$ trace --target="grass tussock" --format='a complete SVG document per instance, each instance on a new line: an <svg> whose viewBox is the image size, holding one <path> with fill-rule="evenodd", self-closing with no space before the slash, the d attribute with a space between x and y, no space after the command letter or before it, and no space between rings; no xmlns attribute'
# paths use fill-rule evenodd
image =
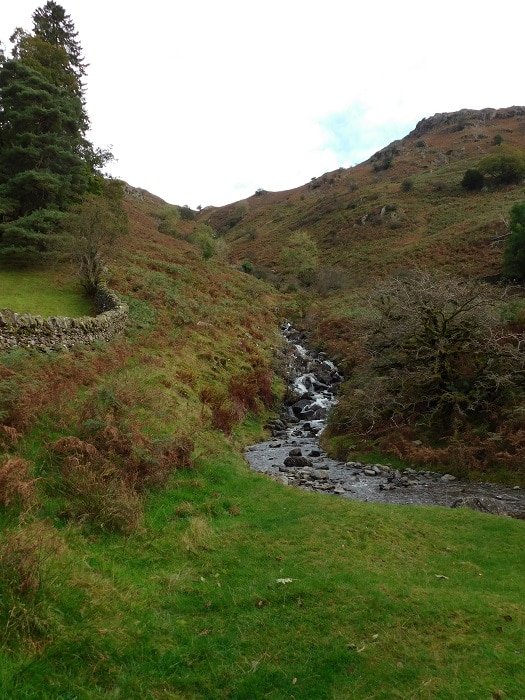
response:
<svg viewBox="0 0 525 700"><path fill-rule="evenodd" d="M55 575L53 571L53 565L65 549L63 543L49 524L37 521L17 528L6 533L0 546L0 643L10 648L21 642L33 645L38 644L49 632L54 623L55 613L47 597L46 589Z"/></svg>
<svg viewBox="0 0 525 700"><path fill-rule="evenodd" d="M182 546L189 552L195 553L201 550L208 550L213 548L215 537L214 531L207 520L201 516L195 516L190 518L187 529L183 534L181 540Z"/></svg>

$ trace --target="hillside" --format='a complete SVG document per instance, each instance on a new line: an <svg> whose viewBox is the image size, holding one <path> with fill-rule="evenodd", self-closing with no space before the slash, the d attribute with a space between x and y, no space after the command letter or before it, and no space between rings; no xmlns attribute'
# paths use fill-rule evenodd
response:
<svg viewBox="0 0 525 700"><path fill-rule="evenodd" d="M290 235L299 230L308 232L320 246L323 267L342 269L345 274L345 284L352 289L368 285L379 277L410 266L447 269L466 275L492 276L500 273L502 236L511 205L525 197L525 187L515 186L489 192L465 192L460 185L464 172L477 164L482 157L504 147L525 149L525 106L496 110L465 110L421 120L413 131L401 140L393 142L356 167L325 173L298 188L283 192L263 192L222 208L208 208L199 216L225 236L230 245L232 261L248 260L267 271L281 269L280 253ZM413 187L405 192L402 183L408 179ZM389 168L376 171L374 167L382 167L391 158ZM502 145L495 145L495 136L502 136Z"/></svg>

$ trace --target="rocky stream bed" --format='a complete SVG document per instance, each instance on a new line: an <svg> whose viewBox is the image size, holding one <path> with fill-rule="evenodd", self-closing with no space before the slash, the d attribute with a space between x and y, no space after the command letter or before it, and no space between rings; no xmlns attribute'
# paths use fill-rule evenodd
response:
<svg viewBox="0 0 525 700"><path fill-rule="evenodd" d="M505 487L495 484L460 481L454 475L410 469L399 470L386 464L368 464L357 462L341 462L329 458L319 445L319 437L325 426L328 413L336 402L337 387L342 378L336 366L322 353L317 353L307 347L305 335L299 332L287 323L281 330L287 342L287 375L293 400L283 407L280 418L268 423L273 439L250 446L246 451L246 458L252 469L266 474L284 484L308 490L364 501L399 504L438 505L453 507L467 507L494 514L525 518L525 492L517 487Z"/></svg>

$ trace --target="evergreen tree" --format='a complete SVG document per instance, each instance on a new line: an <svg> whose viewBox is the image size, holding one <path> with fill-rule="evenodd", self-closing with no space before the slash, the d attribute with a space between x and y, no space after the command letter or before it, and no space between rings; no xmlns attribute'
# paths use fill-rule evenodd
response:
<svg viewBox="0 0 525 700"><path fill-rule="evenodd" d="M52 0L48 0L44 6L36 10L33 14L33 24L34 36L49 44L63 48L67 54L70 68L76 77L80 86L85 75L87 66L84 60L75 27L70 15L66 14L65 9Z"/></svg>
<svg viewBox="0 0 525 700"><path fill-rule="evenodd" d="M63 211L85 191L88 184L89 168L81 156L82 138L79 128L82 110L80 99L66 89L52 84L40 73L18 60L9 59L3 62L0 73L0 255L26 262L50 251L56 239L58 226Z"/></svg>
<svg viewBox="0 0 525 700"><path fill-rule="evenodd" d="M504 271L506 276L516 280L525 281L525 202L516 205L512 208L510 218L510 226L511 232L507 242L504 258Z"/></svg>

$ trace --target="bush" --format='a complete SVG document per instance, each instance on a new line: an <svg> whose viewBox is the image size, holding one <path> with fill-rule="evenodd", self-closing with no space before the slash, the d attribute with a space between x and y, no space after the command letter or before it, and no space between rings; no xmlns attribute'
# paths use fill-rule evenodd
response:
<svg viewBox="0 0 525 700"><path fill-rule="evenodd" d="M404 192L408 192L412 191L414 187L414 182L410 179L406 179L402 182L401 186L401 190Z"/></svg>
<svg viewBox="0 0 525 700"><path fill-rule="evenodd" d="M511 211L510 220L510 236L508 237L504 255L504 274L509 278L521 281L525 281L525 202L514 206Z"/></svg>
<svg viewBox="0 0 525 700"><path fill-rule="evenodd" d="M203 258L207 260L214 256L217 251L217 244L214 230L210 226L203 224L198 226L190 237L190 241L194 244L198 246L201 251Z"/></svg>
<svg viewBox="0 0 525 700"><path fill-rule="evenodd" d="M189 207L188 205L183 205L185 206L179 207L179 210L180 218L185 221L191 221L195 219L196 217L196 212Z"/></svg>
<svg viewBox="0 0 525 700"><path fill-rule="evenodd" d="M283 248L281 255L281 262L287 273L294 275L304 286L309 286L314 283L317 277L317 272L319 264L319 253L316 241L306 232L299 231L290 236L289 244Z"/></svg>
<svg viewBox="0 0 525 700"><path fill-rule="evenodd" d="M388 169L392 166L393 162L393 157L390 155L385 155L379 160L375 162L373 168L374 172L378 172L383 171Z"/></svg>
<svg viewBox="0 0 525 700"><path fill-rule="evenodd" d="M245 273L250 274L253 272L254 267L252 262L248 260L246 260L241 264L241 268Z"/></svg>
<svg viewBox="0 0 525 700"><path fill-rule="evenodd" d="M525 153L518 150L505 150L493 155L488 156L479 163L478 168L483 175L494 185L519 184L525 176Z"/></svg>
<svg viewBox="0 0 525 700"><path fill-rule="evenodd" d="M483 285L444 276L435 276L425 272L416 272L392 280L378 289L371 302L374 315L368 326L366 336L366 356L345 388L342 398L334 413L332 428L337 432L379 435L408 426L425 430L432 436L440 438L457 434L468 425L494 422L508 407L517 405L523 396L523 373L525 369L525 355L518 342L500 327L498 304Z"/></svg>
<svg viewBox="0 0 525 700"><path fill-rule="evenodd" d="M501 145L503 142L503 136L500 134L496 134L493 139L492 141L493 145Z"/></svg>
<svg viewBox="0 0 525 700"><path fill-rule="evenodd" d="M483 174L477 169L468 169L465 173L461 182L463 188L470 191L481 190L485 183L485 179Z"/></svg>

